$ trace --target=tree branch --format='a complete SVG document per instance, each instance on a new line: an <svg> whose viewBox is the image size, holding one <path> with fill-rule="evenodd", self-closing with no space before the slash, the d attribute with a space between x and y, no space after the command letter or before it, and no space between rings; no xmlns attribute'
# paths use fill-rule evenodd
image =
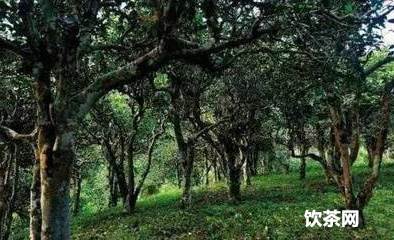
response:
<svg viewBox="0 0 394 240"><path fill-rule="evenodd" d="M98 100L108 92L119 86L129 83L132 83L143 77L148 73L158 68L163 64L164 60L160 53L161 53L161 47L159 46L149 52L133 61L129 64L117 70L108 73L98 78L90 85L81 92L71 98L71 117L79 119L85 115Z"/></svg>
<svg viewBox="0 0 394 240"><path fill-rule="evenodd" d="M312 153L308 153L303 155L296 155L294 149L292 149L291 152L291 157L296 158L303 158L308 157L318 162L324 166L326 166L325 162L323 158L317 155Z"/></svg>
<svg viewBox="0 0 394 240"><path fill-rule="evenodd" d="M30 54L29 52L22 49L22 46L21 46L14 42L12 42L9 40L2 38L0 38L0 49L8 50L9 51L15 54L24 58L27 58Z"/></svg>
<svg viewBox="0 0 394 240"><path fill-rule="evenodd" d="M277 32L277 28L270 28L262 30L258 30L262 19L260 18L254 22L248 35L239 38L216 44L212 44L210 40L204 46L193 48L184 48L178 51L177 50L169 51L170 50L163 47L178 42L175 40L170 44L164 40L156 47L149 52L143 55L124 67L106 74L98 78L89 86L81 92L73 97L70 104L72 112L70 117L73 119L79 119L85 115L91 108L95 102L108 92L122 85L132 83L136 80L144 77L149 73L159 68L171 60L186 58L189 59L193 57L197 57L208 54L217 53L226 49L238 47L251 42L257 39L264 34L272 35Z"/></svg>
<svg viewBox="0 0 394 240"><path fill-rule="evenodd" d="M390 55L388 55L383 59L380 61L379 61L373 65L369 68L364 71L365 76L369 76L381 67L392 62L394 60L394 56Z"/></svg>
<svg viewBox="0 0 394 240"><path fill-rule="evenodd" d="M161 120L160 129L153 135L151 143L149 147L148 154L148 163L146 168L144 172L141 177L136 189L136 194L138 195L144 183L146 178L148 175L150 171L151 166L153 157L153 152L156 141L160 138L160 136L164 134L165 130L165 119Z"/></svg>
<svg viewBox="0 0 394 240"><path fill-rule="evenodd" d="M205 127L188 138L188 141L194 141L198 139L199 137L212 129L225 122L231 121L230 120L230 118L227 118L223 119L214 124L212 124L208 126Z"/></svg>
<svg viewBox="0 0 394 240"><path fill-rule="evenodd" d="M0 126L0 134L1 138L11 141L24 141L29 143L35 140L36 136L37 136L38 130L37 128L33 130L30 134L22 134L18 133L12 129L5 126Z"/></svg>

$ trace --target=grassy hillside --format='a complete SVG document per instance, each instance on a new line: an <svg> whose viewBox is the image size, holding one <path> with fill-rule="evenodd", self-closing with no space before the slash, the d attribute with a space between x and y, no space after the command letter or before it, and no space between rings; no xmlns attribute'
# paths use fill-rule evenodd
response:
<svg viewBox="0 0 394 240"><path fill-rule="evenodd" d="M158 194L140 199L137 212L131 216L124 215L120 208L109 209L94 215L85 215L74 219L73 230L73 239L221 239L394 239L394 165L384 166L384 168L372 199L365 212L368 228L361 230L356 230L348 228L306 228L304 215L305 211L314 209L320 211L338 209L342 206L342 199L337 190L334 186L327 186L319 166L312 166L308 168L307 179L303 181L299 180L297 171L286 174L273 174L253 178L252 186L243 188L244 201L236 206L226 199L226 189L224 183L219 183L206 187L195 188L194 205L189 209L183 210L179 208L178 203L180 192L177 188L169 186L162 189ZM365 177L365 169L360 167L354 167L358 181Z"/></svg>

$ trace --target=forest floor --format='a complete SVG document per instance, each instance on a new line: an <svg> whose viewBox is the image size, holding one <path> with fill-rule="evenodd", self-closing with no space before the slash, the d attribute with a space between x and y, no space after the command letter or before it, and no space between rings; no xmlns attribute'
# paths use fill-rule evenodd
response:
<svg viewBox="0 0 394 240"><path fill-rule="evenodd" d="M367 227L361 230L357 229L336 227L330 228L319 227L309 228L305 227L305 210L313 210L320 211L340 209L343 201L336 187L327 185L321 169L315 165L308 167L306 180L299 180L299 175L295 171L288 174L272 174L252 178L252 185L242 188L243 200L240 204L235 205L228 201L224 183L214 183L207 187L197 187L194 192L194 205L188 209L180 209L178 203L181 191L175 187L166 187L157 194L143 198L139 201L136 212L130 216L124 215L120 208L113 208L91 216L81 216L75 219L73 225L73 239L222 239L394 239L394 164L384 166L372 199L365 211ZM353 168L358 187L361 181L366 177L367 171L365 167L357 166Z"/></svg>

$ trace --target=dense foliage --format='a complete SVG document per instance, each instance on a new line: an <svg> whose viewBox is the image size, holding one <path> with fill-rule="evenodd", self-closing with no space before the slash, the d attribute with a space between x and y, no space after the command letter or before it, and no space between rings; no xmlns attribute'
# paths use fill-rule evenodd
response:
<svg viewBox="0 0 394 240"><path fill-rule="evenodd" d="M389 208L383 219L392 217L392 204L388 204L393 188L387 175L392 167L393 135L392 131L394 80L393 46L383 40L382 29L390 29L394 5L384 0L355 1L351 0L289 0L281 1L259 0L151 0L147 1L101 0L64 1L42 0L0 0L1 101L0 106L0 239L19 238L41 239L100 238L106 239L163 238L272 238L277 239L304 238L393 237L393 231L374 219L378 215L369 209L369 202L376 211ZM304 229L302 210L320 207L357 210L360 214L360 232L325 230L320 234ZM290 220L298 222L287 230ZM373 195L378 185L378 201ZM90 219L95 213L98 220Z"/></svg>

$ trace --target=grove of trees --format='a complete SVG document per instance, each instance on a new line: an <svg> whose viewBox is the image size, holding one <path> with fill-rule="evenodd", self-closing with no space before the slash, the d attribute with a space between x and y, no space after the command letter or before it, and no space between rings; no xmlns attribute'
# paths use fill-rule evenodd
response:
<svg viewBox="0 0 394 240"><path fill-rule="evenodd" d="M358 1L354 0L241 0L237 1L219 0L81 0L77 1L31 0L1 0L0 5L1 100L0 109L0 240L9 239L15 218L29 219L29 239L70 239L72 215L78 215L85 203L81 198L85 179L92 181L93 172L100 168L106 171L106 197L109 202L101 207L121 206L125 214L134 214L140 194L152 192L160 185L171 182L183 189L179 207L186 208L193 204L193 186L225 181L228 187L228 197L236 204L242 202L241 184L252 185L252 176L277 171L288 172L289 166L279 155L300 160L300 179L308 180L307 161L316 161L320 166L327 185L335 185L343 198L343 209L360 210L361 228L368 224L368 217L362 212L370 201L379 178L383 156L392 149L392 109L394 86L393 46L383 40L381 32L393 22L389 17L394 10L394 4L381 0ZM368 152L368 177L357 182L351 169L363 147Z"/></svg>

